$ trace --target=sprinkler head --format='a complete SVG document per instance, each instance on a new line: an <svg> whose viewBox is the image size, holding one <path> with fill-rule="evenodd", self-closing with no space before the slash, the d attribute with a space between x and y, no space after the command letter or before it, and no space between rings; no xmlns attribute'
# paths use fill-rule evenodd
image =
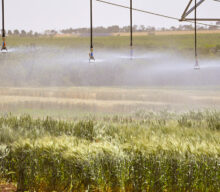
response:
<svg viewBox="0 0 220 192"><path fill-rule="evenodd" d="M2 39L3 43L2 41L2 46L1 51L2 51L6 52L7 50L6 44L5 41L5 37L3 37Z"/></svg>
<svg viewBox="0 0 220 192"><path fill-rule="evenodd" d="M200 70L200 67L198 62L198 58L196 58L195 63L194 69L196 70Z"/></svg>
<svg viewBox="0 0 220 192"><path fill-rule="evenodd" d="M93 48L91 48L89 55L89 62L94 61L95 63L94 53L93 52Z"/></svg>

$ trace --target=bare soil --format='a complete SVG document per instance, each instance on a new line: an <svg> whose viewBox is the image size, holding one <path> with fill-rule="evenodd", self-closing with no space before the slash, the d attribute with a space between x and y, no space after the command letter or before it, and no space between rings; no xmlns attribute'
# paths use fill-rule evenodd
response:
<svg viewBox="0 0 220 192"><path fill-rule="evenodd" d="M0 192L15 192L16 191L16 187L12 184L0 184Z"/></svg>

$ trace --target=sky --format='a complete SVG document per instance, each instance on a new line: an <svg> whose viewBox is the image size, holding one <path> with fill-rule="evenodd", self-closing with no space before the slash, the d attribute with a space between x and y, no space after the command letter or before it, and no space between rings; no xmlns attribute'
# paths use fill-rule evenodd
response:
<svg viewBox="0 0 220 192"><path fill-rule="evenodd" d="M5 0L5 24L6 30L23 29L27 31L30 30L41 32L47 29L53 29L58 30L72 28L89 27L89 10L90 0ZM93 0L94 8L93 7L94 15L94 26L108 26L115 25L124 26L129 25L129 10L116 7L97 2L96 0ZM189 0L133 0L133 7L167 15L180 18ZM134 16L133 21L134 25L138 25L153 26L157 28L174 26L178 26L180 24L186 24L163 18L136 12L134 10ZM212 0L206 0L198 10L198 16L211 18L216 17L220 18L220 3ZM129 6L129 0L105 0L111 2Z"/></svg>

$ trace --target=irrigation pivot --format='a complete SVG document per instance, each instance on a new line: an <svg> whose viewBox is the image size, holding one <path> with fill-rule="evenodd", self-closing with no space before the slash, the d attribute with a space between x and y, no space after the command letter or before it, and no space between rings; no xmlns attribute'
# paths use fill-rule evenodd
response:
<svg viewBox="0 0 220 192"><path fill-rule="evenodd" d="M89 62L94 61L95 61L93 49L93 0L90 0L90 49L89 58Z"/></svg>
<svg viewBox="0 0 220 192"><path fill-rule="evenodd" d="M5 22L4 18L5 20L4 15L4 0L2 0L2 46L1 51L7 51L6 44L6 39L5 26Z"/></svg>

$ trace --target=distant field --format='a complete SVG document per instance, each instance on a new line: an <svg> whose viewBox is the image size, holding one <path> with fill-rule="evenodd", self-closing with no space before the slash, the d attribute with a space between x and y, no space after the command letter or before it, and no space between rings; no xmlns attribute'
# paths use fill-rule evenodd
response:
<svg viewBox="0 0 220 192"><path fill-rule="evenodd" d="M156 35L187 35L191 34L190 35L194 34L194 31L156 31L152 33L144 32L134 32L133 35L136 36L145 36L153 34ZM220 30L213 30L207 31L201 30L203 31L197 31L199 35L200 34L220 34ZM130 33L126 33L122 32L124 33L114 33L111 35L116 36L130 36Z"/></svg>
<svg viewBox="0 0 220 192"><path fill-rule="evenodd" d="M168 49L178 51L187 51L185 52L193 51L194 45L194 35L190 32L159 32L155 35L151 35L137 34L134 40L134 47L138 48L147 49L166 50ZM61 48L76 48L89 47L89 37L62 36L64 37L42 37L38 38L22 37L8 37L7 40L8 47L27 46L58 46ZM206 33L201 32L198 36L198 46L200 54L211 54L209 53L216 49L219 49L220 43L220 35L219 31L212 31ZM96 37L94 39L94 44L95 48L125 48L129 46L129 38L125 33L121 36Z"/></svg>

